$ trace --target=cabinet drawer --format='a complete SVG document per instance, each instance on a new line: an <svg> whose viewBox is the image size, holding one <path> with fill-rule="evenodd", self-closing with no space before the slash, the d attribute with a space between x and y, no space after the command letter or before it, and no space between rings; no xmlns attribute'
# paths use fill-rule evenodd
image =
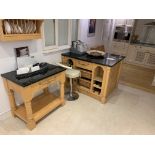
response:
<svg viewBox="0 0 155 155"><path fill-rule="evenodd" d="M90 71L80 70L81 74L81 77L88 78L86 79L91 79L92 77L92 73Z"/></svg>
<svg viewBox="0 0 155 155"><path fill-rule="evenodd" d="M48 87L50 84L55 83L58 79L59 81L59 76L58 75L54 75L50 77L40 81L30 86L33 88L39 88L40 89Z"/></svg>
<svg viewBox="0 0 155 155"><path fill-rule="evenodd" d="M82 78L80 78L79 81L79 85L83 86L87 88L90 88L91 84L91 82Z"/></svg>
<svg viewBox="0 0 155 155"><path fill-rule="evenodd" d="M76 67L78 67L89 70L92 70L93 66L91 63L85 61L77 60L76 61Z"/></svg>

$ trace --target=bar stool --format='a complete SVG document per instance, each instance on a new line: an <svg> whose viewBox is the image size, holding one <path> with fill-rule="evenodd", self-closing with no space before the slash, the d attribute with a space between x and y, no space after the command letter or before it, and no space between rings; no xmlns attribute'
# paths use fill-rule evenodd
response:
<svg viewBox="0 0 155 155"><path fill-rule="evenodd" d="M66 72L66 77L68 77L70 81L70 90L68 94L67 95L67 99L68 101L72 101L78 99L79 97L78 93L74 92L73 91L73 79L76 78L80 77L80 71L75 69L67 69Z"/></svg>
<svg viewBox="0 0 155 155"><path fill-rule="evenodd" d="M73 79L80 77L81 74L79 70L75 69L72 69L72 67L69 67L65 65L58 63L56 63L60 66L66 68L66 72L65 73L66 77L68 77L70 81L70 88L69 93L66 94L66 97L68 101L72 101L78 99L79 97L78 93L74 92L73 91Z"/></svg>

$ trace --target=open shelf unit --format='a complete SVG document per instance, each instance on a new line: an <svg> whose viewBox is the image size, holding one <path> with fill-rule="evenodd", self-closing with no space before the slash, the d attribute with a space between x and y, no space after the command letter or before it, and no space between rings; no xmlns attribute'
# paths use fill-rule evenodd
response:
<svg viewBox="0 0 155 155"><path fill-rule="evenodd" d="M94 69L94 78L91 80L93 80L93 84L92 89L93 93L98 94L96 95L100 95L102 89L103 81L104 71L102 67L98 66Z"/></svg>
<svg viewBox="0 0 155 155"><path fill-rule="evenodd" d="M59 102L57 101L61 99L60 98L50 93L46 93L48 94L42 94L36 97L32 100L32 105L33 119L36 121L40 120L39 119L47 114L47 111L51 112L51 109L55 109L60 103L60 100ZM26 112L25 105L23 104L19 106L18 106L16 111L15 112L16 115L24 121L27 122ZM39 114L42 113L42 115Z"/></svg>
<svg viewBox="0 0 155 155"><path fill-rule="evenodd" d="M27 19L2 19L4 20L0 20L0 41L10 41L25 40L40 39L41 37L41 27L43 20Z"/></svg>

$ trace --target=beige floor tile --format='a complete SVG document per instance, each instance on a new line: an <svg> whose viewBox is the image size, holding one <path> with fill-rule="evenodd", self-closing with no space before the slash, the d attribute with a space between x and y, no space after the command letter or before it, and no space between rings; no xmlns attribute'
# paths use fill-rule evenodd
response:
<svg viewBox="0 0 155 155"><path fill-rule="evenodd" d="M17 118L13 118L10 114L4 114L7 116L0 117L0 134L64 134L68 135L71 134L83 134L87 135L92 134L155 134L155 95L150 93L145 92L140 90L128 87L123 85L119 85L118 89L115 90L111 95L107 103L106 104L102 104L98 101L88 96L81 94L79 99L75 101L67 101L65 105L56 109L56 110L52 112L46 117L38 123L36 128L31 131L28 130L25 125L21 120Z"/></svg>

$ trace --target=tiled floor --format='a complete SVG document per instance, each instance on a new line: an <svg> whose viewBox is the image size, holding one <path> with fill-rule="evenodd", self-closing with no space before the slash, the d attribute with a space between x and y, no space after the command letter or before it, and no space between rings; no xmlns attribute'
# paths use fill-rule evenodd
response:
<svg viewBox="0 0 155 155"><path fill-rule="evenodd" d="M98 101L92 98L85 95L81 94L79 99L73 102L66 102L65 106L59 108L50 114L37 124L37 127L31 131L28 130L23 122L17 118L13 118L10 114L6 114L0 117L0 134L155 134L155 95L150 93L149 93L123 85L119 85L118 89L115 90L106 104L102 104Z"/></svg>

